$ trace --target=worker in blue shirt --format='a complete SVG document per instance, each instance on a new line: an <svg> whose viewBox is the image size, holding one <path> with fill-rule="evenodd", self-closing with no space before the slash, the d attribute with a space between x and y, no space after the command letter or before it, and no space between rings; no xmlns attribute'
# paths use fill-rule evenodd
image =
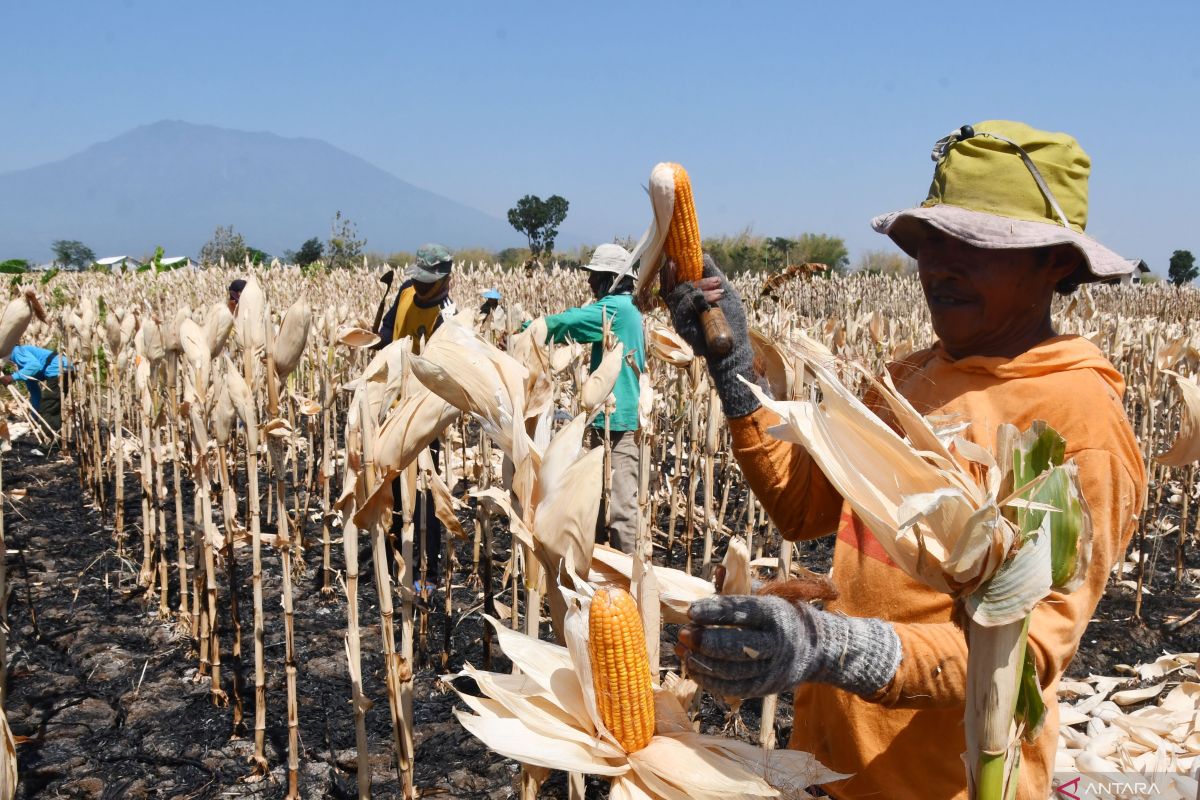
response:
<svg viewBox="0 0 1200 800"><path fill-rule="evenodd" d="M606 320L612 335L623 344L626 355L632 354L637 369L624 362L614 387L615 409L607 418L611 451L611 495L601 508L596 539L631 554L636 541L640 458L637 434L639 427L639 370L645 371L644 342L642 316L632 301L633 275L618 278L631 254L617 244L603 244L596 249L587 265L589 287L597 301L586 305L545 317L549 340L558 343L572 342L592 344L590 370L596 370L604 354L603 334ZM591 446L602 445L605 426L605 415L601 414L592 424Z"/></svg>
<svg viewBox="0 0 1200 800"><path fill-rule="evenodd" d="M31 404L53 430L57 431L61 426L61 403L63 378L67 376L72 367L64 356L54 351L30 345L16 345L7 359L16 370L0 377L0 384L10 385L15 381L21 381L26 384Z"/></svg>

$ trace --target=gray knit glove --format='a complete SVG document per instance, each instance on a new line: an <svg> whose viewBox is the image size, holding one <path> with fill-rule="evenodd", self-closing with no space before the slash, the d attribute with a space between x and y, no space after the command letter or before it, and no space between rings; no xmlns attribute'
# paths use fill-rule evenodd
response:
<svg viewBox="0 0 1200 800"><path fill-rule="evenodd" d="M725 415L731 418L746 416L756 410L760 404L747 385L738 378L742 375L752 382L759 382L753 368L754 357L750 342L745 313L740 296L709 256L705 253L703 277L719 277L724 294L718 305L724 314L732 333L734 345L731 351L723 357L712 357L708 353L699 314L704 306L702 291L689 282L681 282L664 299L670 311L675 329L693 349L696 355L705 357L714 386L722 402Z"/></svg>
<svg viewBox="0 0 1200 800"><path fill-rule="evenodd" d="M823 682L868 698L887 685L895 675L901 659L901 644L892 625L880 619L848 617L820 610L805 603L793 604L778 596L729 595L709 597L692 603L689 610L690 625L682 632L679 653L689 676L714 695L739 698L765 696L791 690L805 681Z"/></svg>

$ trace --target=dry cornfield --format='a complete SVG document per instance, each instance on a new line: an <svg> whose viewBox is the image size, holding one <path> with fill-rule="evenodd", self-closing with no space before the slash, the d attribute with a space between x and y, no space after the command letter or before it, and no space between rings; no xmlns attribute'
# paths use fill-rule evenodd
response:
<svg viewBox="0 0 1200 800"><path fill-rule="evenodd" d="M734 536L743 537L748 562L765 574L828 567L829 543L784 546L740 476L705 368L670 331L662 311L646 316L648 367L642 378L640 540L632 558L592 543L592 528L604 484L604 453L581 444L586 422L607 402L621 351L589 379L585 346L541 346L522 323L590 300L583 277L557 268L528 272L459 263L451 292L458 311L414 357L404 343L374 351L373 317L386 287L370 269L305 274L295 267L190 272L58 275L49 286L20 286L40 293L48 318L28 320L23 341L61 350L76 367L59 443L93 532L55 528L57 510L9 495L8 545L24 563L37 559L27 517L36 517L57 537L88 536L102 547L102 563L31 594L29 570L8 578L22 606L8 609L14 630L31 616L33 632L9 643L11 692L37 672L36 644L45 638L33 612L62 595L61 626L88 625L74 618L80 593L107 592L142 610L141 625L170 633L112 677L132 686L169 649L190 666L187 691L207 694L205 753L222 748L226 761L138 752L131 760L195 774L163 797L220 791L273 796L416 796L439 788L464 796L583 795L577 775L557 785L536 762L489 785L448 784L435 770L469 762L433 752L430 742L447 742L452 685L479 716L487 698L471 700L460 679L434 680L471 662L488 668L519 644L498 627L571 644L572 594L589 581L622 585L638 599L655 682L674 664L659 634L682 619L689 600L712 591L710 578ZM1094 286L1058 302L1059 332L1088 336L1108 355L1127 380L1126 406L1149 467L1150 495L1136 536L1113 578L1111 594L1127 599L1127 614L1181 641L1197 641L1200 576L1196 537L1198 425L1194 382L1200 370L1200 292L1159 286ZM777 400L807 392L804 368L788 358L789 349L818 346L873 373L933 338L919 285L912 277L820 276L802 272L784 283L746 274L733 279L747 304L760 361ZM710 727L728 727L730 741L776 747L776 719L786 728L788 704L769 697L747 714L709 699L703 708L671 677L671 693ZM1178 723L1156 738L1107 735L1105 757L1113 764L1183 770L1200 763L1200 739L1176 736ZM448 538L443 584L433 596L416 595L414 497L428 489ZM17 391L6 395L11 427L45 450L55 443ZM1141 728L1116 716L1087 716L1117 684L1091 690L1072 683L1076 695L1101 698L1078 713L1089 734ZM39 713L22 711L15 747L21 764L38 774L43 734L31 733ZM765 777L798 797L819 764ZM395 490L405 511L394 565L387 553ZM235 316L225 306L225 288L236 277L249 278ZM477 313L480 291L499 289L502 304L486 318ZM1184 688L1196 686L1194 657L1169 672ZM745 783L713 791L771 797L766 787ZM1173 707L1200 703L1196 687L1170 695ZM1093 755L1072 731L1062 738L1067 753ZM1089 669L1133 658L1123 651L1086 661ZM732 743L726 755L753 770L754 756ZM615 777L626 755L595 753ZM661 747L711 747L680 735ZM861 391L859 370L840 377ZM244 758L239 772L229 766L232 751ZM58 788L78 774L41 782ZM440 463L428 447L440 439Z"/></svg>

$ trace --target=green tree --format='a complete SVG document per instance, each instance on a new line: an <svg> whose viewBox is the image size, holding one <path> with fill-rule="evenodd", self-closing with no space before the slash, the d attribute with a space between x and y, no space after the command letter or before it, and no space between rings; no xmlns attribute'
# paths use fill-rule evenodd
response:
<svg viewBox="0 0 1200 800"><path fill-rule="evenodd" d="M360 239L355 224L339 210L336 214L331 226L331 234L326 246L327 265L330 269L349 267L361 259L366 242L365 238Z"/></svg>
<svg viewBox="0 0 1200 800"><path fill-rule="evenodd" d="M247 247L247 255L251 263L257 266L261 266L270 263L272 259L271 255L257 248L251 247Z"/></svg>
<svg viewBox="0 0 1200 800"><path fill-rule="evenodd" d="M1195 258L1189 250L1175 250L1170 258L1168 274L1169 279L1173 285L1178 286L1186 285L1200 276L1200 269L1195 264Z"/></svg>
<svg viewBox="0 0 1200 800"><path fill-rule="evenodd" d="M216 264L223 258L226 264L233 265L239 265L244 262L248 254L248 249L242 234L235 231L232 225L217 227L212 238L200 249L199 259L202 264Z"/></svg>
<svg viewBox="0 0 1200 800"><path fill-rule="evenodd" d="M90 267L96 260L95 252L78 240L57 240L52 243L52 249L55 255L55 261L62 266L80 270Z"/></svg>
<svg viewBox="0 0 1200 800"><path fill-rule="evenodd" d="M915 274L917 269L916 261L905 254L897 251L880 249L881 250L868 250L861 254L855 264L855 270L870 274L897 275L908 275Z"/></svg>
<svg viewBox="0 0 1200 800"><path fill-rule="evenodd" d="M496 260L504 267L510 269L515 269L523 265L531 256L531 251L526 248L506 248L496 253Z"/></svg>
<svg viewBox="0 0 1200 800"><path fill-rule="evenodd" d="M791 259L791 251L795 249L798 243L795 240L785 237L772 237L765 240L765 244L768 252L771 266L778 268L789 266Z"/></svg>
<svg viewBox="0 0 1200 800"><path fill-rule="evenodd" d="M548 256L553 255L554 243L559 227L567 215L569 204L567 200L557 195L553 195L544 201L536 195L526 195L517 201L516 206L508 210L507 217L511 225L518 231L526 235L529 249L533 257L538 258L543 252Z"/></svg>
<svg viewBox="0 0 1200 800"><path fill-rule="evenodd" d="M825 234L804 233L797 239L795 248L792 252L793 260L801 262L818 263L826 264L833 271L844 271L849 263L849 255L845 243L842 238Z"/></svg>
<svg viewBox="0 0 1200 800"><path fill-rule="evenodd" d="M324 253L324 245L316 236L304 241L297 251L285 251L284 260L302 267L306 267L321 259Z"/></svg>

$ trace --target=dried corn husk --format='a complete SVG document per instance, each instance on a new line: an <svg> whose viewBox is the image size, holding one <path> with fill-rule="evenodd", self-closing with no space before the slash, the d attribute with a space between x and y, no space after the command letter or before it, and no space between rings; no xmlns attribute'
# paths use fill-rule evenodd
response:
<svg viewBox="0 0 1200 800"><path fill-rule="evenodd" d="M281 379L285 379L297 366L303 353L311 321L311 307L303 300L298 300L286 311L280 325L280 330L275 340L273 353L276 372Z"/></svg>
<svg viewBox="0 0 1200 800"><path fill-rule="evenodd" d="M655 565L654 571L658 586L664 621L673 624L686 624L688 620L687 611L692 602L714 595L714 588L711 582L677 569ZM596 544L593 549L588 581L598 584L612 584L628 589L632 579L633 569L633 556L604 545Z"/></svg>
<svg viewBox="0 0 1200 800"><path fill-rule="evenodd" d="M523 424L514 424L525 419L525 382L529 371L512 357L477 337L473 330L450 318L430 338L420 356L413 356L409 361L414 375L428 388L451 405L474 416L484 429L518 467L532 455L534 471L540 466L541 453L535 450Z"/></svg>
<svg viewBox="0 0 1200 800"><path fill-rule="evenodd" d="M584 383L580 390L580 402L582 407L589 412L594 413L601 409L611 394L623 364L624 352L624 345L618 341L614 347L605 353L600 363Z"/></svg>
<svg viewBox="0 0 1200 800"><path fill-rule="evenodd" d="M722 594L733 595L746 595L752 593L752 584L749 549L745 539L739 536L730 538L722 564L724 568L724 579L720 590Z"/></svg>
<svg viewBox="0 0 1200 800"><path fill-rule="evenodd" d="M170 325L164 326L162 332L164 349L169 353L178 353L182 352L182 344L179 337L179 328L184 320L190 318L190 310L185 306L178 309Z"/></svg>
<svg viewBox="0 0 1200 800"><path fill-rule="evenodd" d="M222 381L216 396L216 402L212 416L214 437L219 445L224 446L228 444L234 429L234 425L237 417L237 412L227 384Z"/></svg>
<svg viewBox="0 0 1200 800"><path fill-rule="evenodd" d="M258 432L257 415L253 395L244 378L226 357L225 381L224 385L228 392L239 417L242 421L246 428L247 443L251 451L256 450L258 445Z"/></svg>
<svg viewBox="0 0 1200 800"><path fill-rule="evenodd" d="M387 481L399 474L452 422L459 416L460 412L428 389L418 384L412 393L405 397L402 402L390 411L378 431L374 444L374 460L382 475L382 480Z"/></svg>
<svg viewBox="0 0 1200 800"><path fill-rule="evenodd" d="M184 355L193 369L199 373L211 360L210 351L203 330L192 320L188 318L181 323L179 331L179 337Z"/></svg>
<svg viewBox="0 0 1200 800"><path fill-rule="evenodd" d="M26 296L20 296L10 301L5 307L3 314L0 318L0 358L6 358L11 355L12 349L17 345L24 334L33 317L32 307Z"/></svg>
<svg viewBox="0 0 1200 800"><path fill-rule="evenodd" d="M675 190L675 164L663 162L656 165L651 172L648 188L652 210L652 219L649 226L633 250L629 260L629 270L637 269L637 277L634 290L635 301L641 309L649 308L649 299L654 290L654 284L661 266L662 255L674 210Z"/></svg>
<svg viewBox="0 0 1200 800"><path fill-rule="evenodd" d="M11 800L15 795L18 782L18 766L15 740L7 720L7 715L0 710L0 727L2 731L4 746L3 762L0 766L0 800Z"/></svg>
<svg viewBox="0 0 1200 800"><path fill-rule="evenodd" d="M345 325L338 328L335 338L338 343L351 347L358 348L372 347L380 342L380 337L375 333L357 326Z"/></svg>
<svg viewBox="0 0 1200 800"><path fill-rule="evenodd" d="M651 356L677 367L684 367L691 363L694 358L693 350L679 335L669 328L659 324L649 323L646 328L645 342L647 351Z"/></svg>
<svg viewBox="0 0 1200 800"><path fill-rule="evenodd" d="M252 273L246 276L246 284L240 295L235 318L235 329L238 338L244 348L253 351L264 346L266 339L266 298L254 274Z"/></svg>
<svg viewBox="0 0 1200 800"><path fill-rule="evenodd" d="M1200 387L1195 376L1188 378L1169 370L1162 371L1174 378L1183 400L1179 433L1174 443L1168 451L1155 457L1156 461L1169 467L1181 467L1200 460Z"/></svg>
<svg viewBox="0 0 1200 800"><path fill-rule="evenodd" d="M204 322L204 334L212 358L219 356L234 325L235 320L226 303L218 302L211 305L206 312Z"/></svg>

